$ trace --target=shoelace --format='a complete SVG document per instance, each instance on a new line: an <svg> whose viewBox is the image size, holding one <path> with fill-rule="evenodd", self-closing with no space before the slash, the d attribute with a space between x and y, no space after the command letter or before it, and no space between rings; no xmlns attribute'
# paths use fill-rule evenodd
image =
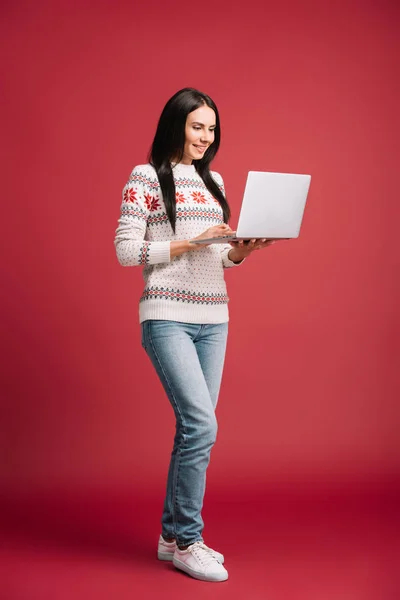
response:
<svg viewBox="0 0 400 600"><path fill-rule="evenodd" d="M219 560L217 556L217 555L214 550L210 548L203 542L204 547L213 555L216 560Z"/></svg>
<svg viewBox="0 0 400 600"><path fill-rule="evenodd" d="M215 561L219 562L218 561L213 551L209 548L202 542L198 541L193 544L188 548L190 551L201 564L206 567Z"/></svg>

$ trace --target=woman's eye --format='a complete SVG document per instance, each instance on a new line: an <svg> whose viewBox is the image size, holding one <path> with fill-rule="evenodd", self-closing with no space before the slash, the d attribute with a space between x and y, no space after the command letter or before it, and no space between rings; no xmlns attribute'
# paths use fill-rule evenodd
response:
<svg viewBox="0 0 400 600"><path fill-rule="evenodd" d="M199 130L202 128L198 127L194 127L195 130Z"/></svg>

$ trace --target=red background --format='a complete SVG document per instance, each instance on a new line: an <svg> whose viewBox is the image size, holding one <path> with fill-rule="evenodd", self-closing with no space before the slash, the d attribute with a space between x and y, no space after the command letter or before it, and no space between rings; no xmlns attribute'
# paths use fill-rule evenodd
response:
<svg viewBox="0 0 400 600"><path fill-rule="evenodd" d="M165 100L181 87L194 86L210 94L220 109L223 142L213 167L223 175L235 226L248 169L308 173L313 176L300 239L276 245L248 259L243 267L227 272L231 320L227 358L218 412L220 427L208 478L208 498L234 499L284 497L287 489L310 496L324 489L393 495L398 490L400 458L398 395L398 218L398 38L399 12L396 2L300 3L262 3L255 0L227 7L224 3L132 3L116 0L112 2L4 2L1 18L3 145L3 227L2 366L3 386L0 481L10 521L43 521L44 498L55 515L60 498L90 502L118 497L120 502L155 502L150 529L156 533L173 433L173 414L140 344L137 306L143 283L140 269L119 267L113 244L123 187L133 166L144 162ZM138 517L126 512L129 529L137 530ZM108 529L112 531L114 514L110 510ZM235 527L242 527L241 518L235 515ZM42 506L42 517L31 507Z"/></svg>

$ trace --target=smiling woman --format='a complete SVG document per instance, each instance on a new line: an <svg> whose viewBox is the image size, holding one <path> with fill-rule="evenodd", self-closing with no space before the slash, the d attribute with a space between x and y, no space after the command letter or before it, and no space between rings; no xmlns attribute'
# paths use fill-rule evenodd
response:
<svg viewBox="0 0 400 600"><path fill-rule="evenodd" d="M220 142L220 123L217 107L210 97L192 88L186 88L176 93L167 103L161 115L147 164L135 167L123 191L121 214L115 240L117 256L123 266L144 265L145 288L140 303L139 313L142 330L142 343L162 383L176 417L176 432L169 470L161 533L158 544L158 559L172 560L175 566L195 578L210 581L225 581L228 577L223 555L205 545L202 537L203 523L201 514L205 489L206 472L217 433L216 409L223 370L228 329L228 299L223 270L241 262L254 248L240 248L225 244L195 244L192 240L218 237L232 233L228 224L230 213L221 176L210 170L210 163L217 153Z"/></svg>

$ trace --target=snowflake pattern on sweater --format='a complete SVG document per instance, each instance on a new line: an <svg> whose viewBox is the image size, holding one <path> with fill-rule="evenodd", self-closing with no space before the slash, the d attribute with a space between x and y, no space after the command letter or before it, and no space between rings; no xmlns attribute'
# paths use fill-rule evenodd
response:
<svg viewBox="0 0 400 600"><path fill-rule="evenodd" d="M170 259L170 241L193 239L210 227L223 223L223 212L217 200L212 196L193 165L175 164L173 171L176 190L176 228L175 235L169 222L156 172L150 164L135 166L122 192L122 203L115 239L117 258L122 266L144 266L143 272L145 287L140 301L139 312L140 322L150 319L163 319L194 323L221 323L229 320L227 305L229 300L224 279L224 269L236 265L227 257L231 246L227 244L212 244L195 251L191 251ZM223 194L224 186L222 178L217 172L210 172Z"/></svg>

